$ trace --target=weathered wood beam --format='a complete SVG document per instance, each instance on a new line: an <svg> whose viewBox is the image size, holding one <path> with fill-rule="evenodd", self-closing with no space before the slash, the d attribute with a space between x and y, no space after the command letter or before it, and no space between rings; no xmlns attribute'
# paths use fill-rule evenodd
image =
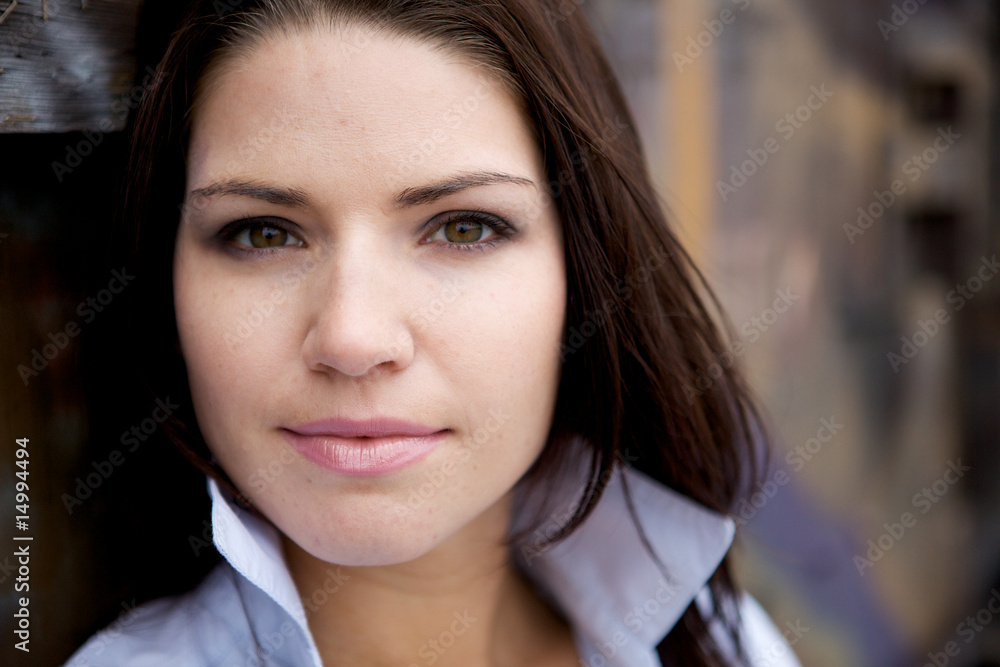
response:
<svg viewBox="0 0 1000 667"><path fill-rule="evenodd" d="M104 132L120 130L124 127L129 110L135 107L142 92L142 85L135 86L135 33L141 0L0 0L0 133L54 133L86 130Z"/></svg>

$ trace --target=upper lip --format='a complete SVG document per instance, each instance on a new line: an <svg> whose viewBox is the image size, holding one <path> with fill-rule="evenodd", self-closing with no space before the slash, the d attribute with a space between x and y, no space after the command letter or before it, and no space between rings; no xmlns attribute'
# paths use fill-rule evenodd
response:
<svg viewBox="0 0 1000 667"><path fill-rule="evenodd" d="M348 418L322 419L287 427L287 430L303 435L310 436L364 437L407 436L424 436L432 434L445 429L428 426L402 419L387 417L373 417L375 418L357 420Z"/></svg>

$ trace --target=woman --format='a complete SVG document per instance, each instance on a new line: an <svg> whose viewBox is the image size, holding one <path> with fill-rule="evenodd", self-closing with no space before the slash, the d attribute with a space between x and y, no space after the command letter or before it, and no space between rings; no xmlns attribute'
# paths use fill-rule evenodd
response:
<svg viewBox="0 0 1000 667"><path fill-rule="evenodd" d="M253 0L230 7L201 1L175 33L137 119L126 210L137 225L138 264L146 278L144 326L177 331L176 351L150 363L151 387L182 387L198 423L172 420L172 437L209 477L214 542L225 559L190 595L156 601L81 647L69 664L534 665L750 664L783 641L754 603L735 589L724 561L734 526L724 515L752 474L755 413L737 373L725 368L708 384L694 382L727 351L700 296L696 272L668 229L654 195L625 103L581 13L552 2Z"/></svg>

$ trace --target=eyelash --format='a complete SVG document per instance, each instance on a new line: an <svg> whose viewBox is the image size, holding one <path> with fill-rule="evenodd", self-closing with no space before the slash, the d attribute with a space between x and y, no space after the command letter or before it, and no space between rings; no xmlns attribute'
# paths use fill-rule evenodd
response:
<svg viewBox="0 0 1000 667"><path fill-rule="evenodd" d="M480 223L496 234L488 240L471 243L444 243L450 250L463 251L477 250L485 252L502 242L508 240L517 234L517 230L505 219L480 209L448 212L443 219L432 219L428 224L435 223L433 229L424 237L433 235L449 223L462 220ZM283 231L294 238L300 238L292 226L277 218L247 216L227 224L217 232L217 237L223 245L236 252L246 255L263 256L287 247L301 247L301 245L281 246L266 248L254 248L235 243L235 238L243 232L256 227L272 227Z"/></svg>
<svg viewBox="0 0 1000 667"><path fill-rule="evenodd" d="M254 217L246 216L240 219L230 222L220 229L216 235L222 245L227 249L244 255L263 256L272 253L285 247L302 247L300 246L278 246L266 248L255 248L235 243L236 237L245 231L258 227L269 227L281 230L298 240L299 236L291 226L279 219L267 217Z"/></svg>
<svg viewBox="0 0 1000 667"><path fill-rule="evenodd" d="M468 251L477 250L485 252L502 242L508 240L517 234L517 230L506 220L481 209L471 209L469 210L449 212L443 220L434 219L435 225L430 235L435 234L449 223L457 221L470 221L479 223L495 232L495 235L488 240L471 243L445 243L451 248L458 251Z"/></svg>

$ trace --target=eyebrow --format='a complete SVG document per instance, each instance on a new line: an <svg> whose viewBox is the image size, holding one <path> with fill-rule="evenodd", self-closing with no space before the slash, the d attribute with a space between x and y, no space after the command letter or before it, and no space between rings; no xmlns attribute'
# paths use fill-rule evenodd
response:
<svg viewBox="0 0 1000 667"><path fill-rule="evenodd" d="M470 188L503 183L511 183L536 187L535 183L530 179L500 172L475 171L460 173L425 186L409 187L396 194L393 199L398 209L427 204ZM258 182L231 179L192 190L190 194L194 197L201 198L216 195L233 195L247 197L290 208L306 208L310 206L310 197L300 189L265 185Z"/></svg>
<svg viewBox="0 0 1000 667"><path fill-rule="evenodd" d="M208 197L219 194L243 196L290 208L304 208L309 206L309 197L304 191L292 188L269 186L254 182L230 179L226 181L211 184L205 187L192 190L191 195L195 197Z"/></svg>
<svg viewBox="0 0 1000 667"><path fill-rule="evenodd" d="M512 183L535 187L535 183L531 179L498 172L464 172L425 186L406 188L395 196L394 200L399 208L427 204L469 188L502 183Z"/></svg>

